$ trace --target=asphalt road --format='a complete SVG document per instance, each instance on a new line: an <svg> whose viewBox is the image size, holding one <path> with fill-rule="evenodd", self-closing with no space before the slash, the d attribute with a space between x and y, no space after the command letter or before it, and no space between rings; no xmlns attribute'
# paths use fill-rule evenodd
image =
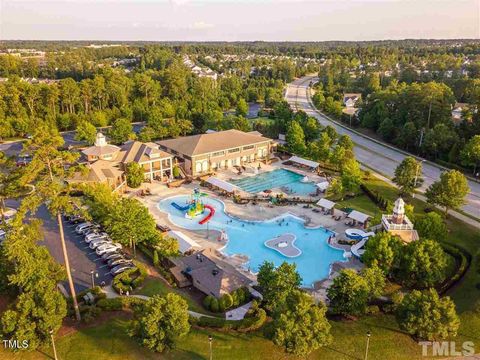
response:
<svg viewBox="0 0 480 360"><path fill-rule="evenodd" d="M91 270L94 270L94 277L95 285L99 285L103 280L107 286L111 283L113 277L109 274L110 270L108 266L96 255L94 250L89 249L82 236L76 234L74 230L75 226L71 225L66 221L63 221L64 227L65 238L75 290L79 292L91 287L92 283L91 276ZM50 253L58 263L64 265L64 261L58 226L56 220L52 219L45 206L41 206L36 215L43 223L43 230L44 240L38 243L47 247ZM8 200L7 206L17 208L18 202ZM68 282L64 280L63 285L69 294L69 289Z"/></svg>
<svg viewBox="0 0 480 360"><path fill-rule="evenodd" d="M292 105L305 112L310 116L317 118L320 124L333 126L340 135L348 134L356 145L354 151L357 158L361 163L383 175L392 178L396 167L407 155L392 147L385 146L358 134L333 122L315 110L309 101L307 90L310 82L317 79L313 76L307 76L296 80L288 85L285 96L286 100ZM477 218L480 218L480 183L470 180L468 180L470 191L466 198L466 204L461 208L464 212ZM423 163L422 177L424 178L424 182L419 190L423 193L427 187L439 178L444 169L433 164L429 163Z"/></svg>

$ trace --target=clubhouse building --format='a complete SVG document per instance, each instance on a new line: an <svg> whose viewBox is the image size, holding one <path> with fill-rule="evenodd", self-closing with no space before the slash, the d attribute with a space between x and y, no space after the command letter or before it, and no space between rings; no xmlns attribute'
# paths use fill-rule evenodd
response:
<svg viewBox="0 0 480 360"><path fill-rule="evenodd" d="M196 176L206 174L212 171L223 169L227 169L267 159L273 151L274 144L272 139L264 137L257 132L244 132L232 129L224 131L214 132L165 140L158 142L160 149L175 156L181 162L186 173L192 176Z"/></svg>

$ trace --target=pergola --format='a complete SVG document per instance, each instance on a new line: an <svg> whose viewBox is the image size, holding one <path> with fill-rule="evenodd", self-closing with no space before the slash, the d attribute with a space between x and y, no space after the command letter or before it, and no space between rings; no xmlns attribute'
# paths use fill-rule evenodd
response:
<svg viewBox="0 0 480 360"><path fill-rule="evenodd" d="M361 212L357 211L358 210L354 210L350 212L347 217L353 220L354 220L354 222L362 224L365 229L367 226L368 221L370 218L370 216Z"/></svg>
<svg viewBox="0 0 480 360"><path fill-rule="evenodd" d="M324 209L332 212L332 216L334 213L334 206L337 204L325 198L321 198L317 203L318 206L323 208Z"/></svg>
<svg viewBox="0 0 480 360"><path fill-rule="evenodd" d="M237 186L232 184L228 182L215 177L209 177L206 181L206 182L215 187L225 191L228 193L232 193L240 189Z"/></svg>
<svg viewBox="0 0 480 360"><path fill-rule="evenodd" d="M319 167L319 163L311 160L305 159L297 156L293 156L288 160L290 161L309 168L316 169Z"/></svg>

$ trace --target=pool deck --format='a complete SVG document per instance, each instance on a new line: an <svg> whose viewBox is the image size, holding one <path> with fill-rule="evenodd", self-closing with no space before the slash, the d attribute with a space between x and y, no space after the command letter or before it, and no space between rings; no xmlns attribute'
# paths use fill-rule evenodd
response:
<svg viewBox="0 0 480 360"><path fill-rule="evenodd" d="M142 189L149 189L152 195L144 197L136 197L133 192L125 196L134 196L146 206L158 224L167 225L173 230L179 230L186 233L204 249L210 249L212 254L222 266L230 267L255 282L257 277L242 266L249 260L247 256L241 254L230 256L223 254L220 250L226 245L225 241L220 239L220 232L215 230L207 230L192 231L176 226L170 222L167 214L158 209L158 203L168 197L183 195L190 195L194 188L199 188L199 183L195 181L189 184L185 184L178 188L168 188L165 184L155 183L142 185ZM318 208L314 206L307 208L302 205L272 206L265 202L242 204L235 204L231 197L225 197L205 188L200 188L209 196L225 203L225 210L229 215L246 220L254 220L259 221L271 219L289 213L305 220L305 226L310 228L323 227L338 234L329 241L329 246L349 252L350 246L338 244L338 240L345 239L345 230L352 227L345 225L345 216L337 221L330 215L311 211ZM341 268L347 267L361 270L363 266L359 260L350 258L349 261L333 263L329 277L325 279L319 279L310 290L317 299L326 301L326 289ZM217 173L216 177L227 179L238 175L231 170ZM262 165L260 172L270 171L283 165L276 162L276 166ZM313 182L317 180L312 173L307 173ZM301 173L301 170L295 169L293 170ZM246 172L239 176L247 176ZM317 176L319 181L323 179ZM275 250L280 251L277 246ZM322 197L315 197L318 200Z"/></svg>
<svg viewBox="0 0 480 360"><path fill-rule="evenodd" d="M265 241L265 246L278 252L284 256L291 258L295 258L301 255L302 251L295 246L294 243L296 239L296 235L289 233L285 233L275 238Z"/></svg>

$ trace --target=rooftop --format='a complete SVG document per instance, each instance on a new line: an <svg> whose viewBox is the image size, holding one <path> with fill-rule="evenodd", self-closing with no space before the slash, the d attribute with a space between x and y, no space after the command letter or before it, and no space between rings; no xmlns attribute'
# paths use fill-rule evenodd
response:
<svg viewBox="0 0 480 360"><path fill-rule="evenodd" d="M232 129L229 130L183 137L160 141L157 143L162 147L170 149L184 155L191 156L199 155L222 150L248 145L265 142L272 141L271 139L255 134L247 133L238 130Z"/></svg>

